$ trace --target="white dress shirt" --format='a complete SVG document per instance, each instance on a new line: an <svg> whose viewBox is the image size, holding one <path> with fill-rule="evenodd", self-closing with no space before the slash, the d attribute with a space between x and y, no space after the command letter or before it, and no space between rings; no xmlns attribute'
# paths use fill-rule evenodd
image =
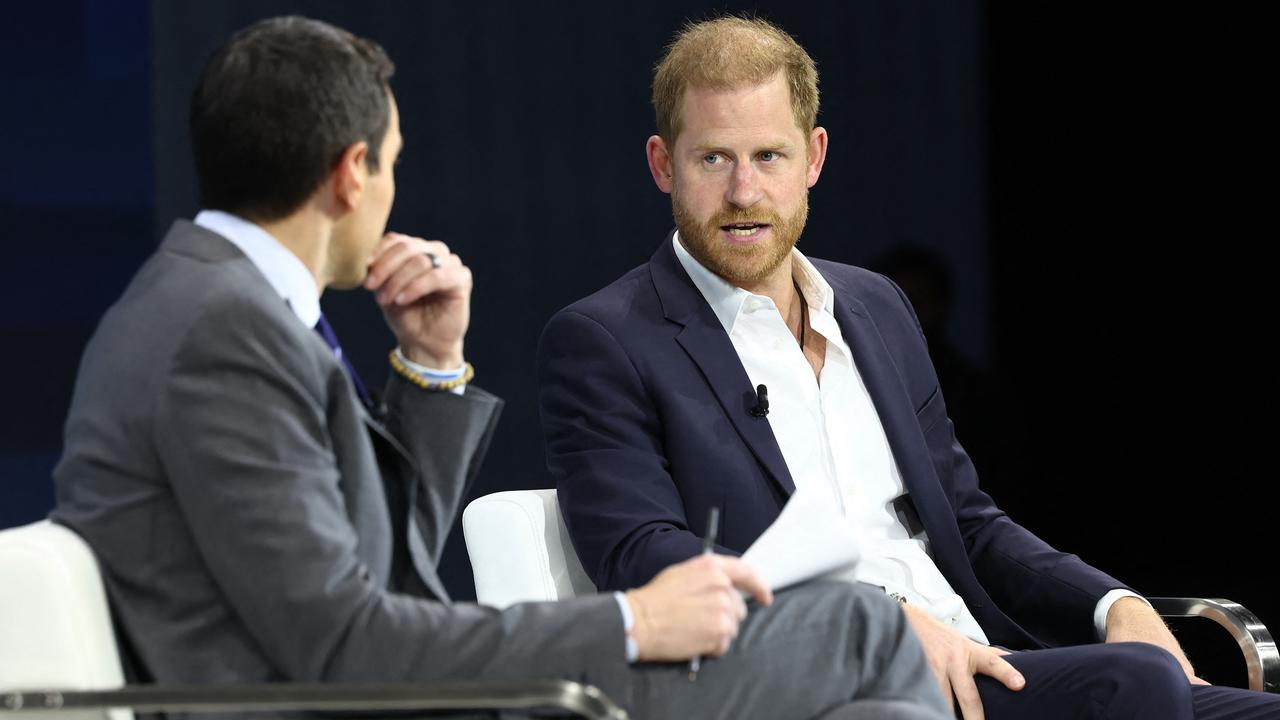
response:
<svg viewBox="0 0 1280 720"><path fill-rule="evenodd" d="M769 422L796 487L809 486L826 491L859 537L863 558L849 578L876 585L898 595L976 641L988 645L987 637L962 599L949 584L932 559L928 538L922 527L913 535L895 509L895 502L907 493L877 412L835 318L833 288L798 250L792 250L793 277L808 308L809 328L828 340L820 382L772 299L733 286L701 265L681 244L677 235L673 240L677 258L723 325L753 386L764 384L769 390ZM1100 635L1104 635L1106 611L1117 598L1133 594L1123 590L1108 593L1100 602L1094 619Z"/></svg>

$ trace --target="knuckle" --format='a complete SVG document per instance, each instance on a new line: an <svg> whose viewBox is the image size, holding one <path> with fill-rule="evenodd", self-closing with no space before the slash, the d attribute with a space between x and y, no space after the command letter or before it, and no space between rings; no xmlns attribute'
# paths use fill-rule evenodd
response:
<svg viewBox="0 0 1280 720"><path fill-rule="evenodd" d="M737 624L727 615L721 614L717 622L717 635L723 638L731 638L736 632L736 628Z"/></svg>
<svg viewBox="0 0 1280 720"><path fill-rule="evenodd" d="M431 281L428 274L424 273L414 278L407 284L405 289L420 292L426 291L431 286Z"/></svg>
<svg viewBox="0 0 1280 720"><path fill-rule="evenodd" d="M414 274L400 271L395 273L387 280L387 286L395 291L403 290L414 279Z"/></svg>

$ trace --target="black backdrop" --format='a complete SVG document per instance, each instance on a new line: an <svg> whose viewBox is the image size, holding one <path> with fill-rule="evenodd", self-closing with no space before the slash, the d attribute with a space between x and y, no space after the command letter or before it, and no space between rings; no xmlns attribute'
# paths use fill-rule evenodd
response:
<svg viewBox="0 0 1280 720"><path fill-rule="evenodd" d="M892 247L914 244L948 267L952 286L947 324L930 340L960 368L947 392L988 489L1017 520L1150 594L1227 595L1280 623L1268 573L1270 515L1274 510L1275 302L1266 246L1277 239L1273 93L1274 11L1109 11L971 2L832 2L729 5L758 11L795 33L819 63L831 151L801 248L814 256L877 266ZM615 4L252 2L113 3L85 0L23 7L25 31L1 51L16 112L0 113L0 131L17 140L5 165L0 211L14 257L0 285L1 376L8 401L0 415L0 527L30 521L53 502L48 480L80 350L93 324L170 222L196 209L184 122L188 93L205 58L232 30L260 17L292 11L326 19L383 42L399 67L394 83L407 143L391 227L449 241L476 271L474 321L467 345L481 384L509 401L497 439L473 494L548 484L537 421L532 352L548 315L648 258L670 223L668 199L651 186L641 149L654 124L648 102L649 69L679 22L725 7L669 2ZM363 375L380 380L390 339L369 297L357 292L327 295L324 305ZM464 550L456 538L446 561L446 580L457 597L473 596Z"/></svg>
<svg viewBox="0 0 1280 720"><path fill-rule="evenodd" d="M1167 6L1088 12L1076 7L1043 8L1008 2L991 13L988 36L990 210L994 345L1006 401L1001 442L1016 444L993 456L997 471L987 487L1015 517L1061 547L1070 548L1149 594L1225 596L1247 603L1273 625L1280 621L1273 565L1276 492L1277 302L1271 247L1278 240L1276 112L1270 102L1278 8L1227 3L1211 9L1173 10Z"/></svg>

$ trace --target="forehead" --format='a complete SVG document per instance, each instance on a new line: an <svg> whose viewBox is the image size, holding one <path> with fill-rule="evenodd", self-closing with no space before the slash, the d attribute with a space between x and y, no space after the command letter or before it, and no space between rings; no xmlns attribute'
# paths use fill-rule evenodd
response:
<svg viewBox="0 0 1280 720"><path fill-rule="evenodd" d="M758 135L785 136L789 139L794 135L804 136L795 119L791 105L790 91L782 72L767 81L756 85L743 85L725 88L690 87L686 89L681 108L681 130L677 142L683 144L687 141L697 144L720 139L741 138L753 138Z"/></svg>
<svg viewBox="0 0 1280 720"><path fill-rule="evenodd" d="M393 94L388 89L389 116L387 130L383 137L382 146L385 150L398 150L402 143L402 138L400 128L400 119L398 105Z"/></svg>
<svg viewBox="0 0 1280 720"><path fill-rule="evenodd" d="M393 94L388 91L389 117L389 129L393 128L398 132L400 123L399 122L399 115L398 104Z"/></svg>

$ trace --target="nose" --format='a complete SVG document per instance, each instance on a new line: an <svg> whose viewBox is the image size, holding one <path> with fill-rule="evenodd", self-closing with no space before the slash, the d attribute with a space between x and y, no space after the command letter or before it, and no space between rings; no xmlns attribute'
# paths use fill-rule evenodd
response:
<svg viewBox="0 0 1280 720"><path fill-rule="evenodd" d="M762 199L763 193L760 185L758 172L751 162L739 162L735 166L731 176L728 190L726 196L726 200L735 207L746 209L751 207Z"/></svg>

